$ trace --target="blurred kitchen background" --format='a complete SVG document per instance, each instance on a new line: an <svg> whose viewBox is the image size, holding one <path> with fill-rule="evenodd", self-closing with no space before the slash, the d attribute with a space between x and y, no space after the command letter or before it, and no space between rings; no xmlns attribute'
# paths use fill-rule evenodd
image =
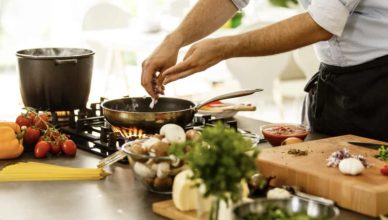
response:
<svg viewBox="0 0 388 220"><path fill-rule="evenodd" d="M48 47L72 47L89 48L95 51L93 78L89 102L97 102L101 97L116 98L126 95L135 96L147 95L140 84L141 63L159 43L167 33L174 29L191 7L195 4L196 0L84 0L80 1L74 0L0 0L0 97L1 101L0 120L13 119L20 112L23 104L20 96L16 55L16 51L29 48ZM168 85L165 95L185 98L196 102L220 94L240 89L263 88L264 92L244 98L228 101L235 103L254 104L258 109L254 112L240 112L240 114L272 122L299 122L304 95L303 88L306 81L317 69L318 62L311 46L297 50L273 56L252 58L239 58L227 60L201 73ZM209 37L214 37L239 33L270 24L301 12L300 7L291 0L251 0L251 4L222 28ZM180 57L184 55L188 48L183 48ZM288 7L274 6L274 3Z"/></svg>

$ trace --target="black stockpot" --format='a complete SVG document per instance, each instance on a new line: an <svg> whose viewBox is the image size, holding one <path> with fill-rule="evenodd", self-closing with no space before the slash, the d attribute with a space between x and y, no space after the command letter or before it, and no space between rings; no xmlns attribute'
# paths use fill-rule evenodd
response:
<svg viewBox="0 0 388 220"><path fill-rule="evenodd" d="M94 52L88 49L72 48L37 48L22 50L17 52L18 64L20 83L20 90L23 102L25 106L32 107L41 110L61 111L68 110L82 109L86 108L86 104L89 96L91 83L93 64L93 58Z"/></svg>

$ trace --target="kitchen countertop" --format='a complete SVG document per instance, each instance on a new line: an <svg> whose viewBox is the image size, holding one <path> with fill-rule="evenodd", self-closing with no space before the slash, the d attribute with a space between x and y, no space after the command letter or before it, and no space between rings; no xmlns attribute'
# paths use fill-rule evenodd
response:
<svg viewBox="0 0 388 220"><path fill-rule="evenodd" d="M59 220L64 219L115 219L152 220L165 219L152 213L151 204L156 201L160 201L170 199L170 196L154 194L149 192L138 182L134 180L133 174L128 165L120 164L116 164L110 168L111 175L104 180L96 181L23 182L11 183L0 183L0 220L19 220L38 219L42 220L55 219ZM76 158L69 158L62 156L45 159L35 160L32 155L25 155L18 160L21 161L34 161L76 167L95 167L100 158L92 154L78 150ZM258 133L264 122L239 116L236 116L239 127L253 132ZM375 219L346 210L341 209L341 214L339 219L354 220L370 220ZM312 139L324 138L324 135L312 134L307 138ZM9 162L11 161L0 161L0 168ZM268 144L260 144L260 147L268 147Z"/></svg>

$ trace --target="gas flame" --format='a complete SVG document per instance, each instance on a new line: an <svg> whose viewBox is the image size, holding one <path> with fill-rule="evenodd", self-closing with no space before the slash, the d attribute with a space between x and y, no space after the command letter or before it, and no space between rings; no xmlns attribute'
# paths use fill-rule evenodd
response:
<svg viewBox="0 0 388 220"><path fill-rule="evenodd" d="M120 133L121 136L127 139L145 138L147 137L147 136L142 129L139 129L135 127L131 128L126 128L122 127L112 126L112 130L115 132Z"/></svg>

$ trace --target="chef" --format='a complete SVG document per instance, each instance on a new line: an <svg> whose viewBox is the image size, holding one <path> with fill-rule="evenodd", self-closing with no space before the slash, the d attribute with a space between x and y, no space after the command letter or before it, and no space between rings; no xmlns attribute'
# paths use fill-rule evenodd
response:
<svg viewBox="0 0 388 220"><path fill-rule="evenodd" d="M200 40L219 28L239 10L246 6L250 0L199 0L175 31L169 34L159 46L142 64L142 85L153 98L157 98L163 91L166 84L204 70L223 60L234 57L262 56L275 54L314 44L321 63L318 73L314 75L306 85L305 90L308 94L306 101L306 110L311 127L313 131L331 135L354 134L388 141L388 1L376 0L304 0L300 3L306 8L306 12L297 15L263 28L236 35L202 40L192 45L186 54L182 62L176 63L179 49L184 46Z"/></svg>

